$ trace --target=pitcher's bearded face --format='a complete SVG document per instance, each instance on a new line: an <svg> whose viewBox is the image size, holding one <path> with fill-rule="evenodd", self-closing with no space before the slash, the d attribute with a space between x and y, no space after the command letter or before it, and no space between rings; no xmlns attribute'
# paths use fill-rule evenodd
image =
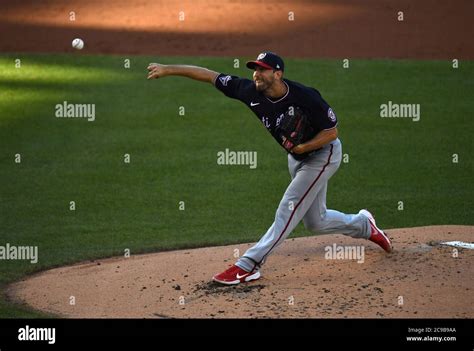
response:
<svg viewBox="0 0 474 351"><path fill-rule="evenodd" d="M275 71L271 69L267 69L262 67L255 67L255 70L253 74L253 79L256 86L257 91L262 92L263 92L269 89L275 82Z"/></svg>

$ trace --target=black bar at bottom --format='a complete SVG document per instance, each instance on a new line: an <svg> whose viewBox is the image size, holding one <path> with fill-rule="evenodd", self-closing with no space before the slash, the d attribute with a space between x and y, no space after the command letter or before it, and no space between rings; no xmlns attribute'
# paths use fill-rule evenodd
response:
<svg viewBox="0 0 474 351"><path fill-rule="evenodd" d="M130 346L133 350L159 344L162 349L168 341L177 346L186 342L222 345L222 341L237 346L242 345L242 340L252 340L253 347L260 342L267 345L284 340L296 345L309 343L317 350L324 345L338 347L342 346L358 348L384 348L393 346L405 349L456 350L474 350L474 319L274 319L246 320L216 319L212 320L192 319L165 319L161 320L129 319L0 319L0 351L14 350L61 349L76 347L106 346L108 348Z"/></svg>

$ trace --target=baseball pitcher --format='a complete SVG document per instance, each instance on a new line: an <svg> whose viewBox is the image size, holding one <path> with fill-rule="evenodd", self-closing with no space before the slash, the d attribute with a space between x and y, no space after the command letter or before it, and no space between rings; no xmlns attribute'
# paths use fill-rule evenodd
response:
<svg viewBox="0 0 474 351"><path fill-rule="evenodd" d="M256 60L247 62L247 67L253 70L253 80L238 77L195 66L183 65L166 65L151 63L148 67L148 79L155 79L173 75L185 77L212 84L228 97L239 100L248 106L276 141L288 154L288 164L291 181L277 209L273 223L257 244L252 247L232 266L223 272L214 276L213 280L228 286L260 279L260 270L267 257L285 240L302 219L307 229L318 234L338 233L357 238L367 239L377 244L387 252L393 251L389 237L377 226L372 214L364 209L357 214L347 214L326 208L326 197L328 181L340 166L342 155L342 146L338 137L337 118L335 113L317 90L284 78L284 61L272 51L259 54Z"/></svg>

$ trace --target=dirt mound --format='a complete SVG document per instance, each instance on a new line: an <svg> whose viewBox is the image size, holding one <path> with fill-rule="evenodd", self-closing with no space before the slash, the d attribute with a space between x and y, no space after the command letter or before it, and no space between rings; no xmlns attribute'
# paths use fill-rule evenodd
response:
<svg viewBox="0 0 474 351"><path fill-rule="evenodd" d="M272 254L262 270L263 278L254 282L231 287L222 286L210 281L211 277L233 263L236 248L241 255L251 244L246 244L157 253L96 261L49 270L11 285L7 292L11 299L24 303L34 308L67 317L99 317L177 318L216 317L234 318L250 317L261 318L288 317L292 318L321 317L379 317L474 318L472 299L474 288L474 250L444 246L440 242L457 240L473 242L474 226L432 226L413 228L387 230L394 242L395 252L387 254L371 242L354 239L340 235L328 235L293 239L289 239ZM346 251L346 256L327 257L331 251L335 253ZM349 254L352 247L364 255L357 256Z"/></svg>

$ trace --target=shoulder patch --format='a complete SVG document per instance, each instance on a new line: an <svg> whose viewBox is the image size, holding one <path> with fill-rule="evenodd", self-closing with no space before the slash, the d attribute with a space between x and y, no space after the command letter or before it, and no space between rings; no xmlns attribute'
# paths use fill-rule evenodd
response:
<svg viewBox="0 0 474 351"><path fill-rule="evenodd" d="M332 122L336 122L336 116L334 112L330 107L328 110L328 117Z"/></svg>
<svg viewBox="0 0 474 351"><path fill-rule="evenodd" d="M233 78L229 75L222 77L219 78L220 81L223 86L227 86L228 82Z"/></svg>

